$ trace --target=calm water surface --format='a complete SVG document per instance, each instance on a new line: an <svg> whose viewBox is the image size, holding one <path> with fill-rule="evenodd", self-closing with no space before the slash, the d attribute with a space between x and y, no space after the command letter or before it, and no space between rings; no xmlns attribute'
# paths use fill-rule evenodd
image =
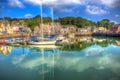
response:
<svg viewBox="0 0 120 80"><path fill-rule="evenodd" d="M48 49L36 47L29 46L25 47L17 47L2 45L0 47L0 80L120 80L120 46L118 46L112 43L102 46L105 43L101 43L102 45L94 43L87 47L83 48L80 50L72 50L52 49ZM86 43L86 45L88 44L90 43Z"/></svg>

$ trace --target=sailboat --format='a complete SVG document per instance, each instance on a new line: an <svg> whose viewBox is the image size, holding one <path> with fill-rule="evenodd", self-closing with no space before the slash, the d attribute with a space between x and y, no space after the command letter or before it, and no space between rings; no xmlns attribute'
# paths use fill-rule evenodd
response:
<svg viewBox="0 0 120 80"><path fill-rule="evenodd" d="M42 27L41 32L41 36L42 34L41 38L42 37L40 41L35 42L33 41L29 41L28 44L35 45L46 45L46 46L50 45L54 45L56 42L56 40L51 39L47 39L47 41L44 37L43 24L42 11L42 0L41 1L40 10L41 14L40 12L41 18L41 29ZM52 10L52 28L53 26L53 8Z"/></svg>

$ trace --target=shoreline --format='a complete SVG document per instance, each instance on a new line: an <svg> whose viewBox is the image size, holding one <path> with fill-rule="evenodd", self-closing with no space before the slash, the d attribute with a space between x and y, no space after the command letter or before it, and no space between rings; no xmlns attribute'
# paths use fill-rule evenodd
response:
<svg viewBox="0 0 120 80"><path fill-rule="evenodd" d="M18 34L6 34L4 35L0 35L0 39L3 38L16 37L20 37L22 36L27 37L31 35L29 34L22 34L24 35Z"/></svg>
<svg viewBox="0 0 120 80"><path fill-rule="evenodd" d="M120 37L120 35L113 35L101 34L75 34L75 37L82 36L86 36L99 37ZM4 35L0 35L0 39L5 38L14 37L12 38L19 37L29 37L31 35L29 34L21 34L23 35L19 34L6 34ZM64 36L65 36L65 35L64 34Z"/></svg>

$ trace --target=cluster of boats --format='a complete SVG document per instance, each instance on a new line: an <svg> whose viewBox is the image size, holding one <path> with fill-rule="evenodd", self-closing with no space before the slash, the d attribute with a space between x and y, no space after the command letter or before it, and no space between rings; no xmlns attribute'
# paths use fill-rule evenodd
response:
<svg viewBox="0 0 120 80"><path fill-rule="evenodd" d="M45 46L51 45L49 46L54 45L57 43L61 43L65 42L65 38L61 36L57 37L56 39L56 37L52 39L48 38L43 38L39 37L41 38L37 37L23 38L19 37L21 38L15 38L7 39L7 38L3 40L2 38L0 41L0 45L5 45L3 44L8 45L22 45L20 44L29 45L40 45L44 46L47 45ZM66 40L66 42L67 42L67 41Z"/></svg>

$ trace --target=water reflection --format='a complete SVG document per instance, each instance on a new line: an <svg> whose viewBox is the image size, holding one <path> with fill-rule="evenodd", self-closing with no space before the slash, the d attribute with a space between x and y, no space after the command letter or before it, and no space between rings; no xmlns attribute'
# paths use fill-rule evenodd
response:
<svg viewBox="0 0 120 80"><path fill-rule="evenodd" d="M1 46L0 44L0 53L4 55L6 55L10 54L13 48L14 47L8 46Z"/></svg>
<svg viewBox="0 0 120 80"><path fill-rule="evenodd" d="M119 73L120 65L120 46L118 46L111 42L114 42L112 41L104 40L102 41L95 41L87 43L82 42L81 44L82 44L81 50L75 50L75 48L70 50L64 50L52 48L48 49L44 48L34 47L25 46L19 47L15 47L10 46L8 47L12 47L9 53L11 53L7 56L2 55L4 54L0 54L0 80L44 80L119 80L120 78L120 71ZM87 45L85 47L85 44L89 44Z"/></svg>
<svg viewBox="0 0 120 80"><path fill-rule="evenodd" d="M79 49L79 51L91 46L96 44L101 46L102 47L106 47L111 44L113 44L119 46L118 43L120 43L120 39L118 38L107 38L97 37L99 38L93 37L82 37L84 38L80 37L76 37L75 39L72 38L68 39L72 42L71 43L63 46L62 49L62 50L69 51L74 51L72 50L76 51L77 50L78 51ZM117 44L116 42L117 40Z"/></svg>

